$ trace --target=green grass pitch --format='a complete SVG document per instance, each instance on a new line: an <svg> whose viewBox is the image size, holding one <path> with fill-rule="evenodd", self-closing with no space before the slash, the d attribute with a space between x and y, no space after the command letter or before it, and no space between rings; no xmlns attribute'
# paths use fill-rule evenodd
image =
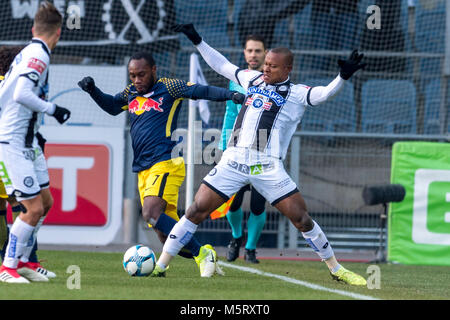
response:
<svg viewBox="0 0 450 320"><path fill-rule="evenodd" d="M42 264L57 274L57 278L45 283L35 283L19 285L0 283L0 299L5 300L27 299L54 300L259 300L336 300L353 298L328 291L319 291L275 278L246 272L223 266L226 277L201 278L194 261L177 257L172 262L166 278L134 277L128 276L122 267L122 253L77 252L67 251L39 251L39 258L47 261ZM379 299L414 299L426 300L431 299L450 299L450 267L426 266L411 266L388 264L380 264L380 289L349 286L332 280L324 263L311 261L296 261L262 260L259 265L250 265L240 259L232 264L253 268L258 270L299 280L331 289L350 292ZM347 268L367 277L368 263L343 263ZM74 265L79 267L80 287L69 289L77 284L73 280L74 273L68 273L68 267Z"/></svg>

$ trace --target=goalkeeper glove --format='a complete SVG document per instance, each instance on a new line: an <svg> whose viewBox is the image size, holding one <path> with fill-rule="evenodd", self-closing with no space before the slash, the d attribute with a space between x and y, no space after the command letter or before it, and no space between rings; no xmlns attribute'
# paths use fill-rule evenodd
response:
<svg viewBox="0 0 450 320"><path fill-rule="evenodd" d="M360 69L364 68L367 64L361 64L361 61L364 56L363 54L359 54L357 50L355 49L347 60L343 60L339 59L338 64L340 68L340 75L344 80L348 80L354 73Z"/></svg>
<svg viewBox="0 0 450 320"><path fill-rule="evenodd" d="M84 91L90 94L92 94L95 89L95 82L93 78L88 76L88 77L83 78L82 80L78 82L78 86Z"/></svg>
<svg viewBox="0 0 450 320"><path fill-rule="evenodd" d="M188 24L178 24L174 25L171 29L175 32L180 32L184 33L191 42L195 45L197 45L201 43L202 39L195 29L192 23Z"/></svg>
<svg viewBox="0 0 450 320"><path fill-rule="evenodd" d="M68 109L55 105L55 110L52 116L61 124L65 123L70 117L71 113Z"/></svg>
<svg viewBox="0 0 450 320"><path fill-rule="evenodd" d="M233 92L231 99L234 102L232 103L238 104L242 104L244 101L246 96L244 94L237 92Z"/></svg>

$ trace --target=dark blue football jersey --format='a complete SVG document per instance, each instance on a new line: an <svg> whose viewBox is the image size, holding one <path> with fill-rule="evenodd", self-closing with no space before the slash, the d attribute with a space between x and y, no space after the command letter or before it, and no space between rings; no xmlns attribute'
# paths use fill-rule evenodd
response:
<svg viewBox="0 0 450 320"><path fill-rule="evenodd" d="M200 87L204 88L206 87L176 79L162 78L157 80L154 86L150 89L148 94L139 94L133 84L129 85L124 91L116 95L116 100L119 96L125 105L122 109L128 110L130 123L130 132L132 140L132 145L134 153L133 171L138 172L149 168L159 162L171 159L172 150L177 142L171 140L172 133L177 127L177 120L183 99L190 98L200 98L197 93L204 90L199 90L195 93L196 88ZM223 97L229 96L230 91L220 88L216 88L220 90L220 99L223 101L227 99Z"/></svg>

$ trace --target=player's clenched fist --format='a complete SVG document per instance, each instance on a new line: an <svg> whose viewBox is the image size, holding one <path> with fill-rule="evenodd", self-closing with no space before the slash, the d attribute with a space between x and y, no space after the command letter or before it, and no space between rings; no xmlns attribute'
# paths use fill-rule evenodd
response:
<svg viewBox="0 0 450 320"><path fill-rule="evenodd" d="M52 116L61 124L65 123L70 117L71 116L71 112L67 109L56 105L55 108L55 110Z"/></svg>
<svg viewBox="0 0 450 320"><path fill-rule="evenodd" d="M340 73L341 77L345 80L348 80L354 73L360 69L364 68L366 65L365 63L361 64L361 62L364 56L363 54L359 54L357 50L355 49L347 60L338 60L338 64L340 68Z"/></svg>
<svg viewBox="0 0 450 320"><path fill-rule="evenodd" d="M94 91L95 87L95 82L93 78L89 76L82 79L82 80L78 82L78 85L80 88L88 93L92 93Z"/></svg>
<svg viewBox="0 0 450 320"><path fill-rule="evenodd" d="M238 104L242 104L244 101L246 96L243 94L238 92L234 92L232 96L232 99L230 99L234 102L232 103Z"/></svg>
<svg viewBox="0 0 450 320"><path fill-rule="evenodd" d="M185 34L191 42L195 45L197 45L201 43L202 39L195 29L192 23L188 24L177 24L171 27L171 29L175 32L181 32Z"/></svg>

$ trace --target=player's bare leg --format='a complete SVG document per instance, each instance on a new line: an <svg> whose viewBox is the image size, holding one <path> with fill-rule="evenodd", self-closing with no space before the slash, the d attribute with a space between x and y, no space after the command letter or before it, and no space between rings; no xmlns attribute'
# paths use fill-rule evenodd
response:
<svg viewBox="0 0 450 320"><path fill-rule="evenodd" d="M22 276L18 271L19 259L23 258L28 249L28 245L38 223L41 218L44 214L44 209L41 194L31 199L23 200L22 203L28 212L22 213L18 216L10 230L9 241L8 245L6 249L7 254L4 260L0 275L0 281L22 283L28 283L28 280ZM33 274L31 281L48 281L48 278L39 274Z"/></svg>
<svg viewBox="0 0 450 320"><path fill-rule="evenodd" d="M289 219L299 231L301 231L303 236L308 243L327 265L333 278L334 279L355 285L366 285L366 280L360 276L352 272L347 270L339 264L329 243L328 240L318 224L310 217L307 211L305 202L299 191L282 200L274 206Z"/></svg>
<svg viewBox="0 0 450 320"><path fill-rule="evenodd" d="M198 225L207 218L209 214L225 202L225 200L214 191L204 184L202 184L195 196L193 204L188 209L186 213L175 226L172 230L164 246L161 255L158 260L157 265L164 270L169 264L172 259L192 236L195 232ZM212 276L213 272L223 273L219 268L215 270L207 270L203 273L202 271L202 276ZM214 260L218 259L214 256Z"/></svg>
<svg viewBox="0 0 450 320"><path fill-rule="evenodd" d="M50 210L54 204L54 200L49 188L45 188L40 191L40 196L42 201L42 205L44 212L42 216L39 220L35 227L33 234L33 239L27 247L24 253L18 266L18 270L19 274L22 274L29 279L36 278L40 280L33 280L36 281L45 281L43 277L39 276L42 275L48 278L56 278L56 274L53 272L48 270L41 265L39 261L29 261L29 258L34 250L38 232L47 214ZM38 276L35 275L37 272Z"/></svg>
<svg viewBox="0 0 450 320"><path fill-rule="evenodd" d="M160 241L164 244L168 240L166 239L177 222L175 219L165 213L167 207L167 203L164 199L154 196L148 196L144 198L143 210L142 213L145 220L151 223ZM181 256L185 258L194 258L199 268L202 275L202 263L204 256L210 251L211 247L210 245L206 245L202 246L193 236L178 253ZM164 276L164 272L162 272L159 276Z"/></svg>
<svg viewBox="0 0 450 320"><path fill-rule="evenodd" d="M166 201L159 197L153 196L148 196L144 198L142 212L143 219L147 222L153 225L155 225L160 216L166 209L167 203Z"/></svg>
<svg viewBox="0 0 450 320"><path fill-rule="evenodd" d="M49 280L45 275L38 271L39 266L33 263L29 263L28 259L30 255L37 237L37 233L42 223L45 216L53 204L53 199L49 190L50 189L44 189L34 198L21 201L27 212L21 212L14 223L13 228L11 228L11 234L16 223L22 224L24 223L33 227L32 231L24 245L20 256L20 260L17 265L17 273L31 281L45 282Z"/></svg>

